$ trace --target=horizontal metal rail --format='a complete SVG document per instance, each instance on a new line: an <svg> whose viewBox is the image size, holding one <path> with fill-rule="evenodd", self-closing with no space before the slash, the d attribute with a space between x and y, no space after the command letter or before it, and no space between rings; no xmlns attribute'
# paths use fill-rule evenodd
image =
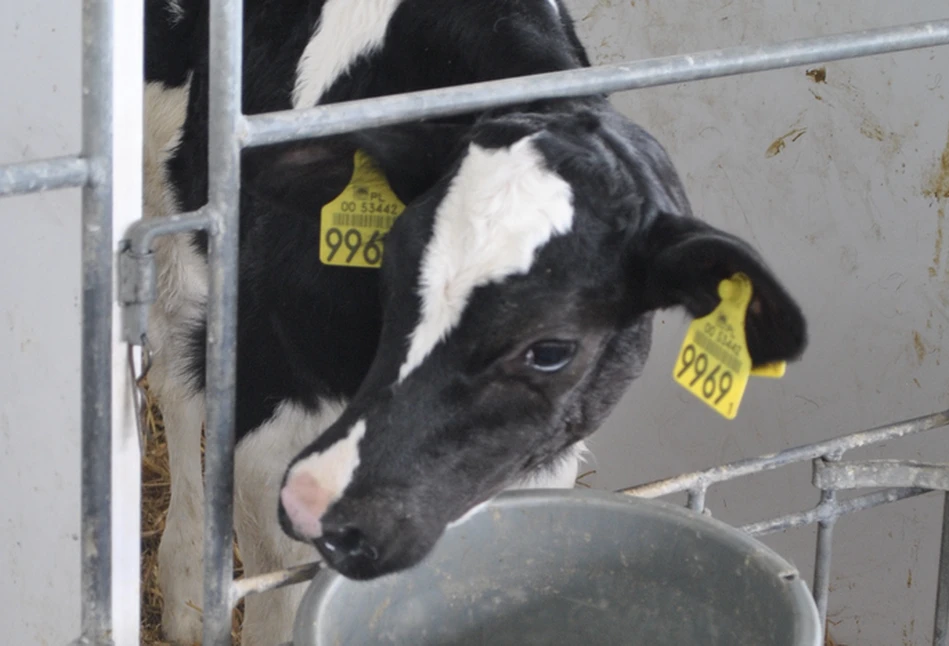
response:
<svg viewBox="0 0 949 646"><path fill-rule="evenodd" d="M309 581L323 568L321 560L307 564L248 578L236 580L230 588L230 603L229 610L235 608L242 598L250 594L262 592Z"/></svg>
<svg viewBox="0 0 949 646"><path fill-rule="evenodd" d="M732 463L620 490L617 492L639 497L654 498L681 492L703 490L713 484L764 471L776 469L793 463L809 460L927 431L949 425L949 410L890 425L886 425L814 444L789 449L778 453L737 461Z"/></svg>
<svg viewBox="0 0 949 646"><path fill-rule="evenodd" d="M27 194L57 189L81 187L87 184L90 173L89 164L85 158L74 156L66 156L36 161L0 165L0 197Z"/></svg>
<svg viewBox="0 0 949 646"><path fill-rule="evenodd" d="M291 110L245 117L240 135L245 148L382 126L412 120L448 116L534 100L585 96L773 70L949 44L949 21L943 20L788 41L779 44L744 46L559 72L535 75L335 104L299 110Z"/></svg>
<svg viewBox="0 0 949 646"><path fill-rule="evenodd" d="M929 493L931 489L915 488L893 488L882 491L876 492L844 501L839 503L835 506L821 505L809 510L783 516L769 520L742 525L740 529L754 536L763 536L785 530L821 522L827 522L835 520L841 516Z"/></svg>
<svg viewBox="0 0 949 646"><path fill-rule="evenodd" d="M836 520L844 515L936 491L949 489L949 464L927 464L906 460L840 461L845 452L894 439L949 426L949 410L759 457L737 461L732 463L620 490L619 493L645 498L655 498L683 492L688 492L688 506L696 512L708 514L705 502L708 489L712 485L810 460L813 465L812 483L820 492L820 501L811 509L745 525L739 528L752 535L760 536L816 523L818 527L814 568L813 593L822 624L827 620L833 531ZM949 594L946 590L949 577L949 548L945 531L949 525L949 506L944 516L943 546L940 558L933 642L934 646L949 646ZM841 501L837 497L837 491L881 487L889 488Z"/></svg>

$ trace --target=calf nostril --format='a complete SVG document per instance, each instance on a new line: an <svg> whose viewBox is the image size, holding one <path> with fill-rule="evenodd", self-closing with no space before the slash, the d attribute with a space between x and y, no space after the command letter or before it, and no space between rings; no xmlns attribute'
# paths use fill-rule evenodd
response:
<svg viewBox="0 0 949 646"><path fill-rule="evenodd" d="M329 529L325 528L319 541L328 552L335 553L348 557L359 557L374 560L378 559L378 551L367 539L359 529L350 526L337 529Z"/></svg>

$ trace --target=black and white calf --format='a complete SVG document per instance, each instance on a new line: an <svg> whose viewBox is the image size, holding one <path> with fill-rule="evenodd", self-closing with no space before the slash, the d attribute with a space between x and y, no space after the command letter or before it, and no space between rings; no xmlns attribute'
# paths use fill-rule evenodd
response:
<svg viewBox="0 0 949 646"><path fill-rule="evenodd" d="M309 561L317 549L330 566L351 578L368 579L412 566L427 554L447 526L506 487L572 487L583 440L597 428L647 361L653 311L678 306L697 317L716 306L718 281L742 270L755 284L746 330L755 364L798 358L807 343L802 313L755 252L741 240L695 220L672 162L655 139L612 109L604 97L538 103L462 118L383 129L246 153L242 187L237 406L236 529L246 569L252 574ZM553 0L245 0L244 112L254 113L588 65L563 3ZM159 554L166 634L175 641L200 639L202 521L199 438L202 421L207 269L202 235L163 239L156 250L161 268L158 301L150 317L149 338L156 355L150 378L165 417L172 471L171 507ZM153 217L200 207L207 198L207 0L148 0L146 214ZM374 157L407 207L387 236L381 270L325 266L319 261L320 209L346 186L357 148ZM287 640L300 587L247 599L243 638L251 646Z"/></svg>

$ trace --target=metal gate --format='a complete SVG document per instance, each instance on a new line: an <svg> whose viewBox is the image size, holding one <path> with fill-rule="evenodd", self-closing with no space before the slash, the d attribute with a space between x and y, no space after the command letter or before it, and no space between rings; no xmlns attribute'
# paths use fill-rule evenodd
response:
<svg viewBox="0 0 949 646"><path fill-rule="evenodd" d="M230 645L230 613L243 596L310 579L319 564L233 581L233 509L234 405L240 157L242 149L413 120L463 113L530 100L606 93L785 68L949 44L949 19L761 46L746 46L433 90L292 111L246 116L240 112L243 0L210 0L210 112L216 116L209 124L209 202L197 212L149 221L141 221L141 151L143 3L118 0L83 0L83 143L81 155L0 166L0 197L70 187L83 187L82 434L82 634L76 644L137 646L139 609L138 446L129 362L135 364L155 290L155 267L150 245L157 236L202 229L210 234L206 412L204 645ZM823 622L826 617L833 525L839 516L935 490L949 491L947 466L894 460L842 461L845 451L949 425L947 411L823 442L624 490L629 495L656 497L687 490L691 509L704 513L707 488L719 482L812 459L814 484L820 491L820 503L810 510L748 525L741 529L758 536L805 524L818 523L814 592ZM946 493L933 644L949 646L949 497ZM837 491L872 487L878 491L841 501ZM120 241L113 233L135 219Z"/></svg>

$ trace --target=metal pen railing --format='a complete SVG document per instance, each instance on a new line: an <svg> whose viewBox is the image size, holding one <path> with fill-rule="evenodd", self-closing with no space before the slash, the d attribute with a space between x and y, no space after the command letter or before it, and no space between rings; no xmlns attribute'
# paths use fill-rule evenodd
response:
<svg viewBox="0 0 949 646"><path fill-rule="evenodd" d="M115 187L115 93L126 84L137 84L121 108L141 111L141 78L116 73L123 57L141 56L143 18L140 3L121 3L116 0L83 0L83 149L81 155L0 166L0 196L83 186L83 307L82 634L77 644L138 644L137 629L116 630L113 566L117 562L112 536L112 456L116 451L113 433L128 434L114 398L129 396L131 388L116 359L117 337L134 347L143 343L149 307L155 296L155 268L150 243L158 236L200 229L208 231L210 284L208 310L207 373L204 645L211 646L230 644L231 611L244 595L310 579L318 564L233 582L233 492L235 356L240 169L241 149L501 106L536 99L605 93L785 68L949 44L949 19L761 46L746 46L355 101L300 110L248 116L241 114L242 0L210 0L209 203L199 211L170 218L134 222L121 241L113 241L112 228L118 216L112 191ZM937 472L903 465L887 474L888 491L840 503L833 492L844 485L833 465L852 440L842 438L747 464L740 463L628 490L631 495L661 495L681 490L690 492L690 507L703 511L707 487L721 480L807 458L821 463L822 503L812 511L746 527L751 533L763 534L797 524L819 522L826 559L819 558L814 592L827 589L832 523L839 515L927 491L940 481ZM946 646L949 533L944 526L935 643ZM945 412L906 424L945 424ZM120 536L125 551L138 548L139 535ZM121 328L114 333L112 311L116 303L122 306ZM113 249L119 251L118 272L113 288ZM123 589L122 594L132 597L137 621L137 590ZM124 205L132 214L141 214L140 205ZM127 37L121 46L115 35L119 27ZM817 602L826 613L826 593ZM122 487L137 488L141 482L126 482ZM916 486L925 474L925 487Z"/></svg>

